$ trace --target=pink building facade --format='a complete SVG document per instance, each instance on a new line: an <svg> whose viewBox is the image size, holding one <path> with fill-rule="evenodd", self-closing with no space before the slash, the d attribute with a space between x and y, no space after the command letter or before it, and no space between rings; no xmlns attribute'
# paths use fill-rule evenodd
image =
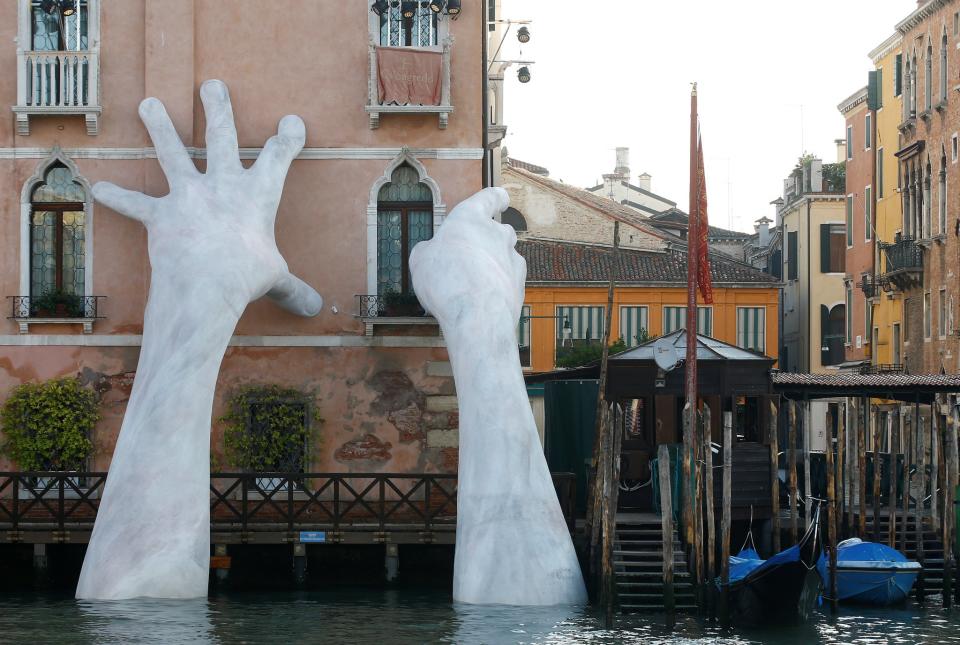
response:
<svg viewBox="0 0 960 645"><path fill-rule="evenodd" d="M277 219L276 240L292 271L314 286L326 300L321 315L300 319L265 300L252 303L241 320L221 366L211 432L212 467L222 462L224 452L221 417L232 392L245 385L279 385L309 394L325 422L315 427L300 466L312 472L455 472L458 441L455 389L444 344L435 321L421 311L391 311L384 296L409 289L405 257L416 241L430 237L453 206L481 187L483 159L483 43L487 31L480 8L466 4L457 18L418 4L415 17L405 19L388 3L381 17L363 0L333 3L304 0L215 2L211 0L81 0L72 16L46 14L39 1L19 0L0 7L0 39L8 48L0 58L0 104L11 106L12 118L0 120L0 295L6 296L6 315L0 319L0 401L19 383L75 375L99 394L101 418L92 438L96 449L88 468L107 469L136 370L150 269L143 227L92 201L90 186L102 179L158 197L168 190L136 108L147 95L161 99L199 169L204 169L204 116L197 89L204 80L218 77L230 87L243 163L250 165L285 114L301 115L307 127L306 146L289 171ZM382 44L438 52L442 87L440 105L379 105L375 47ZM66 293L81 299L68 311L41 308L43 294ZM0 456L0 471L17 467Z"/></svg>

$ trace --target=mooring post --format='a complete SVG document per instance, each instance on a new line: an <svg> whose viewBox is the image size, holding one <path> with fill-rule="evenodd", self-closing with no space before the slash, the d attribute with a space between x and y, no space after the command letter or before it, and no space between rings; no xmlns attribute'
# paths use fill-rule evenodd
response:
<svg viewBox="0 0 960 645"><path fill-rule="evenodd" d="M924 569L925 563L924 500L926 492L925 469L925 461L926 457L924 444L925 429L921 428L914 434L914 439L911 444L915 441L917 449L917 472L919 484L919 492L916 502L914 518L916 541L916 559L921 565L916 584L916 597L919 603L923 603L925 595ZM906 554L906 545L907 533L906 528L908 515L910 494L912 490L910 471L911 452L909 444L904 456L905 465L904 470L904 513L902 525L902 551ZM934 423L931 419L931 431L934 431Z"/></svg>
<svg viewBox="0 0 960 645"><path fill-rule="evenodd" d="M944 546L949 552L949 566L954 599L960 603L960 586L955 572L956 560L954 545L954 528L957 511L956 506L956 491L958 476L958 440L956 410L955 406L948 404L948 437L947 454L949 461L945 479L947 484L949 505L949 515L948 544Z"/></svg>
<svg viewBox="0 0 960 645"><path fill-rule="evenodd" d="M661 444L658 449L658 477L660 492L661 526L662 532L663 554L662 570L664 603L666 614L666 624L668 629L672 629L675 624L675 603L673 562L674 558L673 547L674 539L670 468L671 464L668 445Z"/></svg>
<svg viewBox="0 0 960 645"><path fill-rule="evenodd" d="M790 509L790 530L791 544L796 544L798 535L797 466L796 452L797 434L796 401L788 401L789 420L788 435L788 457L789 473L788 478Z"/></svg>
<svg viewBox="0 0 960 645"><path fill-rule="evenodd" d="M688 548L692 548L694 541L693 500L694 500L692 480L692 455L693 441L689 410L688 406L693 405L689 400L684 405L682 425L683 434L682 457L682 483L681 490L683 530L685 535L685 542Z"/></svg>
<svg viewBox="0 0 960 645"><path fill-rule="evenodd" d="M858 521L858 536L862 539L866 537L866 465L868 412L865 397L861 397L858 408L858 428L857 445L859 472L858 501L859 516Z"/></svg>
<svg viewBox="0 0 960 645"><path fill-rule="evenodd" d="M902 496L903 514L900 533L900 550L906 554L908 533L907 524L909 516L909 503L911 491L911 482L912 478L910 473L913 449L914 444L921 446L924 429L920 426L915 432L906 432L905 424L901 424L901 444L904 455L904 482ZM921 488L921 494L916 505L922 510L922 503L923 494ZM894 541L893 548L897 547L896 541ZM922 511L919 516L922 517Z"/></svg>
<svg viewBox="0 0 960 645"><path fill-rule="evenodd" d="M730 623L729 584L730 534L731 526L732 488L732 423L732 412L724 412L723 455L723 504L721 526L721 539L722 543L721 556L721 581L722 585L721 606L722 623L726 628Z"/></svg>
<svg viewBox="0 0 960 645"><path fill-rule="evenodd" d="M811 478L811 471L812 425L812 415L811 404L809 400L805 398L803 404L802 429L805 501L804 506L804 527L809 526L812 521L812 506L813 500Z"/></svg>
<svg viewBox="0 0 960 645"><path fill-rule="evenodd" d="M873 492L873 542L880 542L880 521L881 499L881 484L883 468L882 468L880 448L880 423L871 413L870 417L873 423L873 459L874 463L872 488Z"/></svg>
<svg viewBox="0 0 960 645"><path fill-rule="evenodd" d="M889 410L886 414L886 430L889 438L890 472L888 490L888 546L892 548L896 546L898 502L897 489L897 481L899 476L898 459L898 450L894 450L893 431L893 415Z"/></svg>
<svg viewBox="0 0 960 645"><path fill-rule="evenodd" d="M940 512L940 539L943 544L943 607L953 607L953 569L951 561L953 551L950 547L950 448L950 438L949 431L940 414L940 399L936 395L930 403L930 415L936 427L937 437L940 441L940 458L941 462L940 475L942 486L943 507Z"/></svg>
<svg viewBox="0 0 960 645"><path fill-rule="evenodd" d="M716 537L716 530L714 514L714 486L712 444L712 423L710 407L704 402L703 409L703 440L705 500L706 527L707 531L706 559L705 568L706 572L707 598L710 616L714 617L716 588L714 582L716 549L715 545Z"/></svg>
<svg viewBox="0 0 960 645"><path fill-rule="evenodd" d="M704 535L705 523L703 503L703 457L701 453L703 443L702 422L702 416L698 412L695 416L694 442L693 446L694 452L693 456L694 464L694 518L695 526L694 545L697 577L698 605L702 610L706 607L705 587L706 577L704 551Z"/></svg>
<svg viewBox="0 0 960 645"><path fill-rule="evenodd" d="M827 488L827 513L829 549L829 590L831 611L835 615L838 611L838 601L836 571L837 563L836 512L835 505L836 501L835 488L833 431L833 415L828 406L826 418L826 454Z"/></svg>
<svg viewBox="0 0 960 645"><path fill-rule="evenodd" d="M611 627L613 623L613 612L616 601L616 592L613 568L614 542L616 534L616 528L620 472L620 460L623 432L621 411L617 403L611 403L608 408L606 431L608 435L607 442L610 446L610 451L607 470L608 490L604 504L603 531L603 558L604 586L608 595L606 606L606 624Z"/></svg>
<svg viewBox="0 0 960 645"><path fill-rule="evenodd" d="M931 526L935 533L940 525L939 498L941 487L939 483L941 470L940 465L942 458L942 438L944 435L945 429L939 421L935 424L931 424L930 464L931 472L930 478L931 500Z"/></svg>
<svg viewBox="0 0 960 645"><path fill-rule="evenodd" d="M771 397L769 401L769 427L770 461L771 500L772 508L772 528L771 535L774 554L780 552L779 481L778 452L778 410Z"/></svg>
<svg viewBox="0 0 960 645"><path fill-rule="evenodd" d="M385 546L385 574L386 582L393 582L397 579L399 572L399 545L395 543L387 543Z"/></svg>
<svg viewBox="0 0 960 645"><path fill-rule="evenodd" d="M847 471L846 466L846 411L844 405L837 403L837 459L836 463L837 477L835 484L838 488L836 518L838 539L843 539L846 522Z"/></svg>
<svg viewBox="0 0 960 645"><path fill-rule="evenodd" d="M214 558L212 558L211 566L216 570L215 578L220 583L228 579L230 567L230 559L228 553L228 548L226 544L214 544Z"/></svg>

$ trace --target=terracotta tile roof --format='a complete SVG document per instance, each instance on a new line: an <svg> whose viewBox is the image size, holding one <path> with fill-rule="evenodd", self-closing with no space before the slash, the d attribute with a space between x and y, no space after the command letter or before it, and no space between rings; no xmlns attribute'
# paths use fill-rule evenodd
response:
<svg viewBox="0 0 960 645"><path fill-rule="evenodd" d="M909 388L930 388L953 392L960 392L960 374L917 374L883 373L874 374L842 373L817 374L782 372L774 371L772 377L773 385L779 389L802 388L835 388L839 389L876 388L904 389Z"/></svg>
<svg viewBox="0 0 960 645"><path fill-rule="evenodd" d="M548 176L549 172L547 168L534 164L512 158L508 158L509 165L514 168L518 168L537 175Z"/></svg>
<svg viewBox="0 0 960 645"><path fill-rule="evenodd" d="M681 210L673 208L655 215L651 216L652 223L661 222L666 222L683 226L684 230L688 225L688 215ZM714 240L719 240L723 239L732 240L746 240L752 237L750 233L735 231L710 225L708 238Z"/></svg>
<svg viewBox="0 0 960 645"><path fill-rule="evenodd" d="M606 282L609 278L611 247L534 239L526 239L518 242L516 249L527 261L527 282ZM616 280L623 283L687 283L687 252L682 249L670 249L663 252L655 252L621 248L619 253ZM779 282L773 277L718 253L711 253L712 278L715 284L730 283L753 283L773 286Z"/></svg>
<svg viewBox="0 0 960 645"><path fill-rule="evenodd" d="M561 183L512 166L507 172L513 172L532 182L537 183L548 189L575 201L608 217L619 221L659 239L674 239L673 235L661 231L650 225L648 218L631 208L619 204L609 199L597 196L585 190Z"/></svg>

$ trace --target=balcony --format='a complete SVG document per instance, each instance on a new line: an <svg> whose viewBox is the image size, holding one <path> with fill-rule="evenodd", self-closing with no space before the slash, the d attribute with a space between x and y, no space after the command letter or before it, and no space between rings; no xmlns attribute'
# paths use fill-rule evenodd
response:
<svg viewBox="0 0 960 645"><path fill-rule="evenodd" d="M364 325L366 337L374 336L376 326L432 326L437 327L438 323L434 317L426 313L413 294L388 294L384 295L355 295L357 307L355 317L360 318Z"/></svg>
<svg viewBox="0 0 960 645"><path fill-rule="evenodd" d="M448 37L442 44L441 81L441 97L438 105L389 104L381 103L379 99L379 71L377 61L377 45L371 40L369 47L368 101L365 109L368 115L370 128L375 129L379 128L381 114L438 114L439 129L447 129L449 115L454 109L451 103L451 41Z"/></svg>
<svg viewBox="0 0 960 645"><path fill-rule="evenodd" d="M901 364L869 364L861 367L859 371L861 375L884 374L905 374L906 372L905 366Z"/></svg>
<svg viewBox="0 0 960 645"><path fill-rule="evenodd" d="M19 327L19 333L28 334L30 324L81 324L84 334L90 334L95 320L103 318L99 313L99 302L105 296L79 296L67 295L56 298L47 295L39 297L19 296L7 296L11 303L11 314L8 318L15 321Z"/></svg>
<svg viewBox="0 0 960 645"><path fill-rule="evenodd" d="M17 103L12 109L16 115L17 133L25 136L30 134L30 117L50 115L84 115L88 134L98 134L98 122L101 111L98 89L99 57L95 51L19 51L17 70Z"/></svg>
<svg viewBox="0 0 960 645"><path fill-rule="evenodd" d="M874 298L879 296L882 291L890 290L890 283L886 278L879 276L875 276L866 275L861 282L856 283L856 287L860 288L866 298Z"/></svg>
<svg viewBox="0 0 960 645"><path fill-rule="evenodd" d="M886 272L882 277L895 287L903 291L922 284L923 274L923 248L914 238L898 237L894 243L882 243L881 248L886 256Z"/></svg>

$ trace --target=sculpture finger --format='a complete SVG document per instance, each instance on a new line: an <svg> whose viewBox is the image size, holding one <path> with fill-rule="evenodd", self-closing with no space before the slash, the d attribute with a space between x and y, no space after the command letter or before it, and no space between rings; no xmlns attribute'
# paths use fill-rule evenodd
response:
<svg viewBox="0 0 960 645"><path fill-rule="evenodd" d="M161 101L155 98L147 98L140 103L139 114L153 142L159 162L167 178L169 184L179 176L188 176L198 172L189 156L166 111Z"/></svg>
<svg viewBox="0 0 960 645"><path fill-rule="evenodd" d="M486 188L474 194L458 204L451 212L448 218L453 220L470 219L484 221L489 220L506 210L509 205L509 194L502 188L497 187L493 188Z"/></svg>
<svg viewBox="0 0 960 645"><path fill-rule="evenodd" d="M305 141L305 124L299 116L289 115L282 118L278 126L278 134L268 140L253 167L253 172L268 185L281 189L290 165L303 148Z"/></svg>
<svg viewBox="0 0 960 645"><path fill-rule="evenodd" d="M201 85L200 94L204 108L206 123L205 139L207 150L207 172L218 172L226 170L238 170L242 168L239 157L239 151L236 128L229 93L226 85L220 80L207 80Z"/></svg>
<svg viewBox="0 0 960 645"><path fill-rule="evenodd" d="M93 195L97 201L120 214L145 223L152 221L159 199L145 195L139 192L128 190L109 182L102 181L95 184L92 189Z"/></svg>
<svg viewBox="0 0 960 645"><path fill-rule="evenodd" d="M319 293L302 280L287 272L266 294L280 306L290 312L301 316L310 317L317 315L322 310L323 300Z"/></svg>

